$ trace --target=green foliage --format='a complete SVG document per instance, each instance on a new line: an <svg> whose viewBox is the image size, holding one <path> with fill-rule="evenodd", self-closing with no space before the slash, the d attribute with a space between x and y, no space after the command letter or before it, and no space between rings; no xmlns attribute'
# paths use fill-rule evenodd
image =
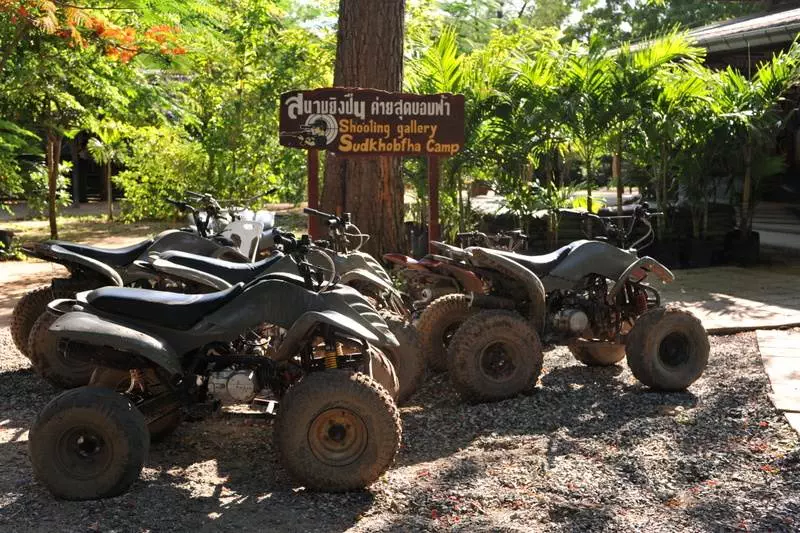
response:
<svg viewBox="0 0 800 533"><path fill-rule="evenodd" d="M47 168L42 164L35 164L22 185L22 193L27 203L28 209L34 216L46 216L48 209L47 203L48 181ZM56 186L56 205L62 207L70 205L71 201L69 190L72 167L72 163L66 162L60 165Z"/></svg>
<svg viewBox="0 0 800 533"><path fill-rule="evenodd" d="M175 215L175 208L163 200L167 198L180 199L186 190L205 190L205 177L208 161L200 145L192 140L180 127L163 126L161 127L144 127L131 132L129 140L129 152L123 159L126 169L114 177L114 181L125 190L125 198L122 208L122 220L132 221L153 218L167 218Z"/></svg>

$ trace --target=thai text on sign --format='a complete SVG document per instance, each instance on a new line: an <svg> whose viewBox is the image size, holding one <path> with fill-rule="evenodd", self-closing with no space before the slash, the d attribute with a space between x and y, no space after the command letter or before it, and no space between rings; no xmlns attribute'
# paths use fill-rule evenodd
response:
<svg viewBox="0 0 800 533"><path fill-rule="evenodd" d="M464 144L464 96L448 94L422 95L389 92L370 89L327 88L310 91L292 91L281 95L280 120L280 144L290 147L326 150L344 155L453 156Z"/></svg>

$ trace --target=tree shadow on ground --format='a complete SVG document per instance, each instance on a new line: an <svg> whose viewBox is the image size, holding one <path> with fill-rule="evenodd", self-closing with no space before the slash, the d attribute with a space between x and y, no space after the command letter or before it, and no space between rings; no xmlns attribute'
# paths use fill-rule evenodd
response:
<svg viewBox="0 0 800 533"><path fill-rule="evenodd" d="M465 447L478 438L488 435L545 435L566 427L574 438L624 435L624 426L633 420L661 416L678 406L688 408L697 404L697 398L690 392L664 394L652 392L641 385L624 383L619 377L623 370L618 366L591 368L580 365L555 368L546 372L534 393L494 403L469 405L461 402L444 375L436 376L425 388L420 397L412 398L412 404L422 402L425 406L425 417L414 407L404 414L404 453L399 460L400 464L407 465L435 460ZM417 450L414 444L416 440L425 442L435 438L441 444L435 449ZM435 394L437 398L432 405L427 404L427 399ZM454 418L459 420L457 424L447 424Z"/></svg>

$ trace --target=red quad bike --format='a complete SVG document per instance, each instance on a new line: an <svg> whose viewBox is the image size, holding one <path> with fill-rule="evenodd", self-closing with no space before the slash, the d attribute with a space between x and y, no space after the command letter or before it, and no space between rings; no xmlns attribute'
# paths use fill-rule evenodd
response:
<svg viewBox="0 0 800 533"><path fill-rule="evenodd" d="M651 274L665 282L673 282L674 276L668 269L650 257L637 257L636 247L651 242L653 233L644 203L629 217L600 217L585 213L585 221L603 226L607 238L617 239L617 246L599 240L579 240L546 255L530 256L479 247L466 248L464 263L480 274L487 292L446 295L432 303L425 313L444 307L449 311L437 313L445 321L452 321L457 309L463 320L449 339L439 338L440 345L447 345L446 357L451 380L462 397L472 402L495 401L511 397L534 388L541 372L543 360L542 344L567 345L578 360L589 366L615 365L625 357L634 376L652 390L683 391L702 375L709 358L708 337L700 321L689 312L662 305L658 291L645 282ZM626 244L641 225L646 229L643 236L626 249ZM613 219L629 218L631 222L627 231L613 223ZM440 325L436 331L447 331Z"/></svg>

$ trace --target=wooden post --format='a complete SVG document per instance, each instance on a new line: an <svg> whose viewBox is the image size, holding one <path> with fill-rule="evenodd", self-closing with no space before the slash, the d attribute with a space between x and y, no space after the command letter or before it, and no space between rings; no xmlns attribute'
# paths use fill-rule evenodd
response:
<svg viewBox="0 0 800 533"><path fill-rule="evenodd" d="M429 194L429 207L428 228L429 253L433 253L434 251L430 241L436 241L440 240L439 208L439 161L437 156L429 156L427 162Z"/></svg>
<svg viewBox="0 0 800 533"><path fill-rule="evenodd" d="M308 207L315 209L319 209L319 157L318 150L314 149L309 149L307 153L308 181ZM313 215L308 217L309 223L308 231L311 238L315 239L320 237L319 224L319 217Z"/></svg>

